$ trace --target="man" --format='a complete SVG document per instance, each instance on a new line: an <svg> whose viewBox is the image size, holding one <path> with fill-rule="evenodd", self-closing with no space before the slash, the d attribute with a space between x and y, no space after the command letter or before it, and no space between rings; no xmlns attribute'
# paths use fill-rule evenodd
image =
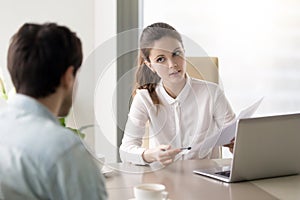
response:
<svg viewBox="0 0 300 200"><path fill-rule="evenodd" d="M24 24L13 37L8 50L7 66L17 93L15 97L9 100L7 107L0 112L0 199L11 199L15 200L36 199L83 199L87 200L98 199L107 199L104 179L92 157L81 142L79 137L69 130L61 126L57 121L57 117L67 115L72 103L72 92L76 74L82 62L82 49L80 39L66 27L50 23L46 24Z"/></svg>

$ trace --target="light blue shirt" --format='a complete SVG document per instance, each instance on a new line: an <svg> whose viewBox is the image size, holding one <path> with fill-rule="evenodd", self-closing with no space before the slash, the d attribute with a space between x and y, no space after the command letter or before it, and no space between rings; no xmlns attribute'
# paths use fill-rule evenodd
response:
<svg viewBox="0 0 300 200"><path fill-rule="evenodd" d="M47 108L34 99L24 95L17 94L0 113L0 199L19 200L51 199L56 200L66 199L70 200L81 199L87 200L100 199L107 199L104 179L92 157L81 142L80 138L69 130L61 126L54 116L51 114Z"/></svg>

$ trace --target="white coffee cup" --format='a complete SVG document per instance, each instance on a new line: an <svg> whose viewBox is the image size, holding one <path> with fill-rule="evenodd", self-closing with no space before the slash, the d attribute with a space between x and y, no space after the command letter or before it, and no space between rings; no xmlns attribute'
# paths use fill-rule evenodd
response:
<svg viewBox="0 0 300 200"><path fill-rule="evenodd" d="M168 192L164 190L166 189L164 185L160 184L149 183L147 184L141 184L134 187L134 195L136 200L167 200Z"/></svg>

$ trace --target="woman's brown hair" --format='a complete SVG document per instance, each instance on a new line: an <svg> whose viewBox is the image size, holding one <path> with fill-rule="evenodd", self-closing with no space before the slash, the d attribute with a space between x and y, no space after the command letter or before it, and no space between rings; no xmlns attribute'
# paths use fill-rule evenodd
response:
<svg viewBox="0 0 300 200"><path fill-rule="evenodd" d="M133 96L135 94L137 89L147 89L152 100L154 104L159 104L160 102L155 89L160 80L160 78L156 73L149 69L145 62L146 61L150 62L149 57L150 51L152 46L154 42L164 37L171 37L178 40L183 46L181 35L174 28L168 24L164 23L155 23L146 27L143 31L140 37L140 49L138 59L138 68L136 74L136 84Z"/></svg>

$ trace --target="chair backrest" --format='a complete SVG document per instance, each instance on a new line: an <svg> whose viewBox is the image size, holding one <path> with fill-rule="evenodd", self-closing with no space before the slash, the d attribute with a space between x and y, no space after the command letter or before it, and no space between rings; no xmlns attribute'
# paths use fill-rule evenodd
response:
<svg viewBox="0 0 300 200"><path fill-rule="evenodd" d="M206 80L211 82L218 83L219 82L218 63L218 58L216 57L186 57L187 68L187 72L189 75L191 77L199 79Z"/></svg>
<svg viewBox="0 0 300 200"><path fill-rule="evenodd" d="M188 73L190 77L208 81L213 82L218 84L219 82L218 57L186 57L187 73ZM221 158L222 152L222 148L220 147L214 147L211 156L211 158Z"/></svg>

